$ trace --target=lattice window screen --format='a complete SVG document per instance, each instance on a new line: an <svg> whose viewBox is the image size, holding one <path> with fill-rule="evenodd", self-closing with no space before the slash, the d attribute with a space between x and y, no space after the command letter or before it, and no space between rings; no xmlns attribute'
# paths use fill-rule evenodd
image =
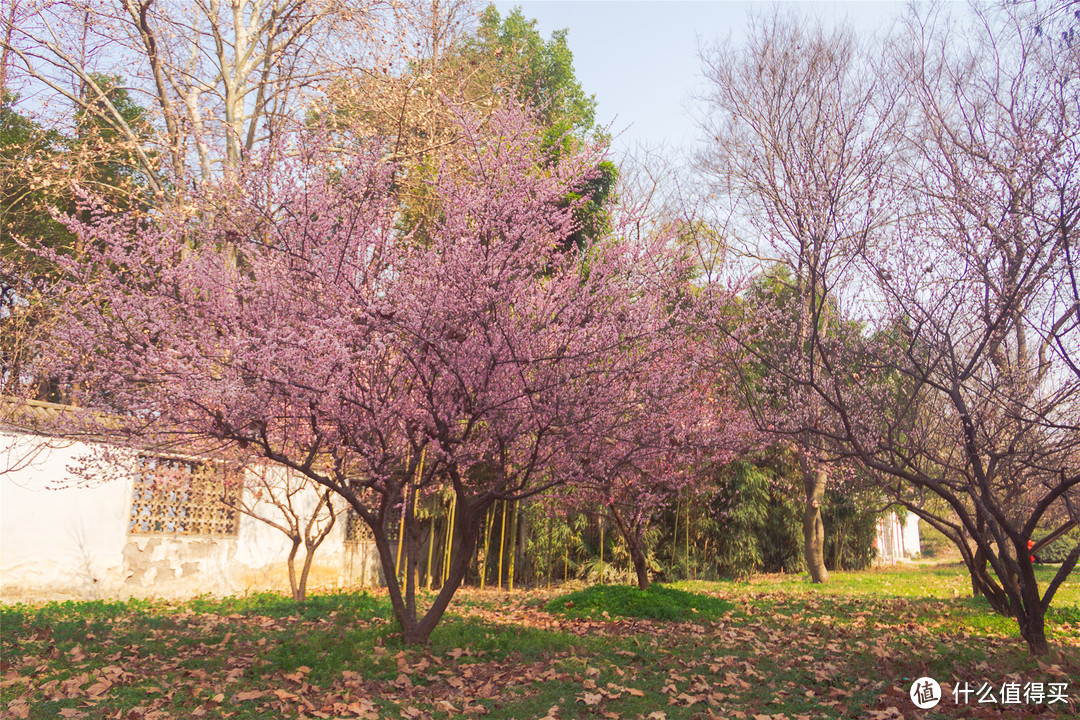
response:
<svg viewBox="0 0 1080 720"><path fill-rule="evenodd" d="M374 540L369 528L351 507L347 510L346 521L346 527L345 542L368 542Z"/></svg>
<svg viewBox="0 0 1080 720"><path fill-rule="evenodd" d="M155 456L141 456L135 478L129 532L139 534L206 535L238 535L239 512L225 503L235 504L242 487L237 474L215 464Z"/></svg>
<svg viewBox="0 0 1080 720"><path fill-rule="evenodd" d="M373 542L373 536L370 529L350 506L347 511L346 520L346 527L345 542ZM392 544L397 542L400 528L400 519L394 518L387 529L387 538Z"/></svg>

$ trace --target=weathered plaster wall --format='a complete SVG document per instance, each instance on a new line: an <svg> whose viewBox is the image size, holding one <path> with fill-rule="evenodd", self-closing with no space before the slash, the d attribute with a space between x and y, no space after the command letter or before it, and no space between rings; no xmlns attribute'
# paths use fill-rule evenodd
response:
<svg viewBox="0 0 1080 720"><path fill-rule="evenodd" d="M177 597L200 593L228 593L235 590L233 575L236 569L231 563L236 552L237 540L233 538L177 537L130 534L123 549L124 592L136 595L151 595L167 597Z"/></svg>

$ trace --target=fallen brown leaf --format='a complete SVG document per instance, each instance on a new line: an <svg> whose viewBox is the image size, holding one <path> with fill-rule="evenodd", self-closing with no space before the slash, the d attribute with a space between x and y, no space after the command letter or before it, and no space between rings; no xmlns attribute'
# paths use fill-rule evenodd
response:
<svg viewBox="0 0 1080 720"><path fill-rule="evenodd" d="M594 706L599 704L603 698L602 694L585 692L578 700L588 706Z"/></svg>

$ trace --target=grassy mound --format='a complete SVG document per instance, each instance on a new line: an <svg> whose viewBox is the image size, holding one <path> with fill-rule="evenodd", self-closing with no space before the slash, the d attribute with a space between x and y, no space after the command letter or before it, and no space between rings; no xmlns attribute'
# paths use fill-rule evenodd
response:
<svg viewBox="0 0 1080 720"><path fill-rule="evenodd" d="M734 607L731 603L718 598L683 591L653 583L645 592L636 587L621 585L598 585L560 596L550 601L545 608L548 612L579 618L599 618L606 611L609 617L643 618L672 621L715 619Z"/></svg>

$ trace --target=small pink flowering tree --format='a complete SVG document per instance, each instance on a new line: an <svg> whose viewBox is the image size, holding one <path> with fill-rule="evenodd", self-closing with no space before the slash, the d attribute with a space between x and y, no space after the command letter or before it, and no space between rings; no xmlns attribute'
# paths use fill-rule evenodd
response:
<svg viewBox="0 0 1080 720"><path fill-rule="evenodd" d="M591 148L580 148L553 162L544 154L540 135L519 111L498 112L483 128L465 118L460 131L465 167L437 175L431 187L439 210L420 240L403 233L391 166L381 160L378 143L348 156L333 155L317 142L299 138L290 159L243 167L235 179L210 192L198 215L168 214L152 224L106 217L72 227L89 249L78 262L64 260L72 296L49 356L54 368L77 375L83 388L80 403L118 415L111 432L204 455L224 451L285 466L344 498L372 532L394 609L407 644L425 643L464 577L485 511L497 500L517 500L578 479L583 432L605 408L597 386L635 369L620 358L661 327L668 262L664 243L601 243L583 252L566 251L573 209L563 199L585 181L600 158ZM456 547L446 581L429 608L418 610L415 581L419 550L418 503L443 487L457 496ZM405 557L404 580L398 580L392 536L400 530Z"/></svg>
<svg viewBox="0 0 1080 720"><path fill-rule="evenodd" d="M625 542L640 590L650 585L645 536L656 514L682 493L699 489L708 464L728 461L737 450L750 442L753 435L747 418L713 374L703 371L693 338L681 332L659 334L645 347L636 349L648 357L636 359L637 371L621 375L622 382L606 385L605 406L588 427L578 453L581 481L562 490L571 500L572 506L598 508L611 520Z"/></svg>

